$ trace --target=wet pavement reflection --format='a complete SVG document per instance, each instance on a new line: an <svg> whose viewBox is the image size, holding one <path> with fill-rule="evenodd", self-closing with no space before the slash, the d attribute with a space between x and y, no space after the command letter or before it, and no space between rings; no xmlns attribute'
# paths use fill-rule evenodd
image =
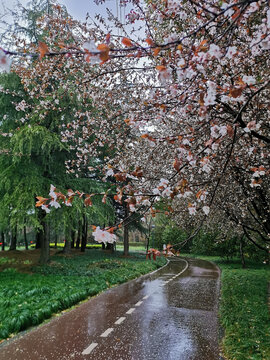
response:
<svg viewBox="0 0 270 360"><path fill-rule="evenodd" d="M144 276L138 279L109 290L81 305L77 308L31 331L15 340L10 341L0 347L0 360L91 360L211 360L219 360L218 341L218 322L217 318L219 289L219 269L213 264L204 260L187 259L189 266L181 275L177 276L187 265L186 259L172 258L167 266L153 274Z"/></svg>

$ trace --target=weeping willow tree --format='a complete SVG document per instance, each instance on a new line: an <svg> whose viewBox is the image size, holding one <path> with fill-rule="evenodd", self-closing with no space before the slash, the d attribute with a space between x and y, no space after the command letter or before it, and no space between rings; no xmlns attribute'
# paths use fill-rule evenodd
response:
<svg viewBox="0 0 270 360"><path fill-rule="evenodd" d="M40 28L37 24L39 18L45 14L49 14L52 10L52 4L55 2L52 0L30 0L25 7L20 1L15 2L17 3L11 7L7 5L2 4L3 15L0 19L1 32L0 36L0 40L1 44L10 47L16 46L19 44L14 44L14 39L23 36L25 43L38 43L38 41L42 39L43 34Z"/></svg>
<svg viewBox="0 0 270 360"><path fill-rule="evenodd" d="M35 207L36 196L48 197L50 185L54 184L60 191L70 188L80 189L80 191L100 193L106 190L107 185L99 181L99 173L95 177L90 178L86 168L79 176L71 173L66 173L66 161L72 159L72 153L65 143L61 141L61 125L63 121L63 113L55 110L47 112L45 116L37 121L38 114L36 114L33 99L28 98L21 84L20 78L13 73L0 76L1 89L0 94L0 156L0 222L2 229L21 230L27 226L36 229L41 243L41 254L40 263L46 263L49 259L49 225L53 226L57 232L63 233L69 245L72 232L76 230L80 224L84 223L84 239L87 238L86 230L88 224L101 224L106 226L114 221L114 210L109 200L105 205L98 198L93 200L93 206L89 208L85 207L81 199L76 199L71 207L64 207L48 214ZM28 104L26 109L22 109L24 103ZM85 239L82 248L86 246ZM27 122L23 120L27 115ZM70 120L68 114L66 122ZM103 159L98 159L99 163Z"/></svg>
<svg viewBox="0 0 270 360"><path fill-rule="evenodd" d="M19 230L28 226L37 230L37 241L41 244L41 263L46 263L49 258L49 227L54 226L57 231L64 233L68 244L76 227L82 227L83 238L82 249L86 247L87 231L87 223L106 226L113 222L114 210L110 199L104 204L98 199L93 199L93 206L89 209L85 207L80 199L75 201L72 207L59 209L48 214L44 211L35 208L36 196L48 197L51 183L60 191L72 188L87 193L101 193L107 190L110 185L101 181L102 175L98 169L106 157L112 150L103 145L98 153L89 156L84 166L80 165L80 171L67 171L67 164L77 165L79 148L87 149L87 145L97 140L94 135L84 134L84 128L89 116L104 116L94 109L83 87L81 96L75 96L76 90L84 75L80 62L73 64L75 70L71 72L67 62L60 57L57 61L38 61L31 59L14 64L13 69L17 72L0 76L0 137L0 163L1 171L0 180L1 206L9 215L9 226L13 229ZM68 15L65 11L61 11L61 21L58 7L52 7L49 1L31 1L28 9L18 5L18 11L13 14L15 28L11 26L5 34L5 41L18 38L13 45L16 49L25 48L27 43L34 43L52 34L60 39L65 34L67 43L74 40L70 19L66 21ZM73 122L75 112L80 112L78 129L72 133L72 139L66 139L65 134ZM51 19L48 26L36 26L41 14ZM76 30L76 21L73 28Z"/></svg>

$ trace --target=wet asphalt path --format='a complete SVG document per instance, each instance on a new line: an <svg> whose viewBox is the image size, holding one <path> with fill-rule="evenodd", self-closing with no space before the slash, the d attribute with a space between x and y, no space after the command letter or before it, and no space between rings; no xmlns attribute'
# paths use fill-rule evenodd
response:
<svg viewBox="0 0 270 360"><path fill-rule="evenodd" d="M14 340L10 340L0 347L0 360L215 360L219 360L218 341L218 322L217 317L219 289L219 269L213 264L206 261L191 259L185 260L173 257L168 265L151 275L147 275L107 291L83 304L71 311L55 318L47 324L39 327Z"/></svg>

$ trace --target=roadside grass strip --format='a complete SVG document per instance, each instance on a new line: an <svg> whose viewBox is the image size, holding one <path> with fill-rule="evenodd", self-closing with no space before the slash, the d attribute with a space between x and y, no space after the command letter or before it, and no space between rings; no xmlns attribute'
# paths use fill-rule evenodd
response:
<svg viewBox="0 0 270 360"><path fill-rule="evenodd" d="M269 313L267 305L267 284L269 280L269 271L248 269L249 270L223 268L222 275L222 295L220 307L221 323L225 330L225 336L223 340L223 347L225 355L230 359L235 360L270 360L270 324Z"/></svg>
<svg viewBox="0 0 270 360"><path fill-rule="evenodd" d="M112 254L108 254L98 250L89 250L83 255L76 255L67 257L56 255L51 257L51 263L45 266L33 267L31 274L17 272L12 266L13 264L9 264L10 267L0 273L0 341L13 336L20 331L24 330L34 325L38 325L53 315L72 307L81 301L97 294L112 286L126 282L163 266L167 261L163 258L158 258L157 261L146 261L144 255L135 254L131 257L127 259L123 258L120 253Z"/></svg>
<svg viewBox="0 0 270 360"><path fill-rule="evenodd" d="M222 349L225 358L231 360L270 360L270 319L268 305L268 284L270 280L270 269L269 265L246 261L247 268L243 269L239 259L235 259L227 261L219 257L187 254L184 256L203 259L214 262L221 268L221 292L220 309L219 313L220 317L220 324L224 330L225 334L222 340Z"/></svg>

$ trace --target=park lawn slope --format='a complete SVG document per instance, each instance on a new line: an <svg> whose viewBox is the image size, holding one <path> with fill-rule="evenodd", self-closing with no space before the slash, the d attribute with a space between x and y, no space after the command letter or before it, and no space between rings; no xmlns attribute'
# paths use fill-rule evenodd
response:
<svg viewBox="0 0 270 360"><path fill-rule="evenodd" d="M222 340L222 348L225 358L229 360L270 360L270 322L268 304L268 284L270 280L270 268L268 265L252 263L247 261L247 268L243 269L239 260L226 261L219 257L186 254L187 257L195 257L215 262L221 268L221 295L219 315L220 315L220 324L224 331L224 336Z"/></svg>
<svg viewBox="0 0 270 360"><path fill-rule="evenodd" d="M267 306L267 289L270 278L270 274L268 269L258 268L243 269L239 268L235 268L224 265L222 267L222 288L220 309L221 323L225 331L225 336L223 342L224 353L232 360L265 360L270 359L270 327L269 310Z"/></svg>
<svg viewBox="0 0 270 360"><path fill-rule="evenodd" d="M58 312L69 308L81 301L102 291L114 285L122 283L135 278L152 271L164 265L166 261L164 258L158 258L157 261L146 261L145 256L136 254L127 258L122 257L120 253L113 254L109 254L100 250L89 250L84 254L74 254L70 256L54 255L50 264L42 267L36 266L31 268L32 273L23 273L11 266L18 261L10 261L9 266L0 272L0 341L12 336L20 331L24 330L31 326L39 324L53 315ZM7 266L7 260L4 265Z"/></svg>

